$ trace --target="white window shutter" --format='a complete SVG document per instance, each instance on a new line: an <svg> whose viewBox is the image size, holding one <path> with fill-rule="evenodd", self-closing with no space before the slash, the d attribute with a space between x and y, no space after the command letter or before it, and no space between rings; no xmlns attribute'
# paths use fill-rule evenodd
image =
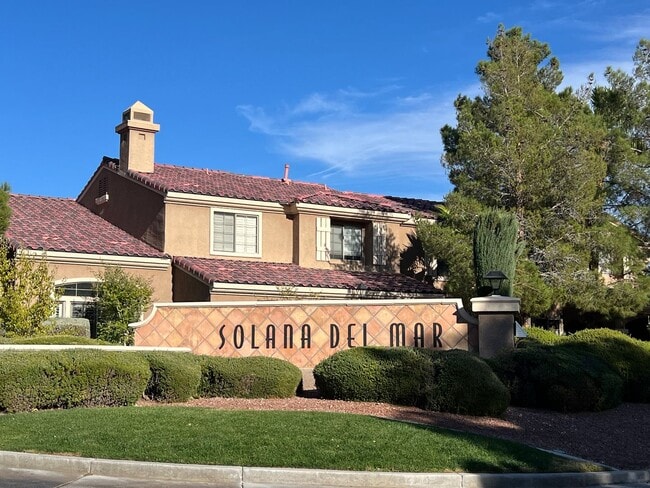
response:
<svg viewBox="0 0 650 488"><path fill-rule="evenodd" d="M373 223L373 264L376 265L382 266L387 264L387 225L384 223Z"/></svg>
<svg viewBox="0 0 650 488"><path fill-rule="evenodd" d="M316 259L319 261L329 261L330 224L330 217L316 217Z"/></svg>

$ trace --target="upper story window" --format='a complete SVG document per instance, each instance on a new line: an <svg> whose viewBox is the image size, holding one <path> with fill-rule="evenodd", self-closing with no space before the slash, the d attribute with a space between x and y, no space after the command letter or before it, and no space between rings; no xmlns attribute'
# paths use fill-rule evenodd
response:
<svg viewBox="0 0 650 488"><path fill-rule="evenodd" d="M363 259L364 235L365 225L332 221L330 231L330 259L355 260L359 261Z"/></svg>
<svg viewBox="0 0 650 488"><path fill-rule="evenodd" d="M213 254L235 255L242 256L255 256L259 257L261 254L261 245L260 241L261 231L261 214L252 212L231 211L219 209L212 210L212 227L211 250Z"/></svg>
<svg viewBox="0 0 650 488"><path fill-rule="evenodd" d="M365 265L384 266L388 264L388 230L386 222L370 222L335 220L328 217L316 217L316 261L323 261L337 260L358 261Z"/></svg>

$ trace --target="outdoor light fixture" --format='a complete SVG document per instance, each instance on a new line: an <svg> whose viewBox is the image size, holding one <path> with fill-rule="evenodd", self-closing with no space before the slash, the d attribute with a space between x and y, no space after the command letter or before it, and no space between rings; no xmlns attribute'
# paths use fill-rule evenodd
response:
<svg viewBox="0 0 650 488"><path fill-rule="evenodd" d="M508 279L506 275L502 271L498 270L490 270L483 278L488 281L492 290L492 294L497 293L500 289L503 281Z"/></svg>

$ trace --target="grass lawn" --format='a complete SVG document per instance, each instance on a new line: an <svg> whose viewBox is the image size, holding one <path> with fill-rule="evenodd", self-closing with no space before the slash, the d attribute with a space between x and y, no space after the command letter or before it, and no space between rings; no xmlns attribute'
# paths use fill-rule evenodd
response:
<svg viewBox="0 0 650 488"><path fill-rule="evenodd" d="M598 470L596 466L567 460L519 444L473 435L358 415L310 412L223 411L211 409L172 407L124 407L118 408L76 409L0 415L0 450L70 454L87 457L198 464L419 472L552 472Z"/></svg>

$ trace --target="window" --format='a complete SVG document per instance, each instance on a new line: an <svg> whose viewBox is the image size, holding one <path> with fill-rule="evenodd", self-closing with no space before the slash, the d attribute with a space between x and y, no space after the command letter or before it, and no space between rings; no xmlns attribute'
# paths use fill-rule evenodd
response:
<svg viewBox="0 0 650 488"><path fill-rule="evenodd" d="M236 212L232 212L217 210L213 210L212 219L212 253L217 254L228 254L239 255L260 256L260 227L261 217L259 213Z"/></svg>
<svg viewBox="0 0 650 488"><path fill-rule="evenodd" d="M330 256L332 259L355 260L362 260L363 254L364 230L364 226L346 223L331 222L330 235Z"/></svg>
<svg viewBox="0 0 650 488"><path fill-rule="evenodd" d="M95 308L96 292L95 287L96 279L71 282L66 281L55 285L60 295L59 301L55 315L56 317L73 318L88 318L93 327L96 319L96 306Z"/></svg>

